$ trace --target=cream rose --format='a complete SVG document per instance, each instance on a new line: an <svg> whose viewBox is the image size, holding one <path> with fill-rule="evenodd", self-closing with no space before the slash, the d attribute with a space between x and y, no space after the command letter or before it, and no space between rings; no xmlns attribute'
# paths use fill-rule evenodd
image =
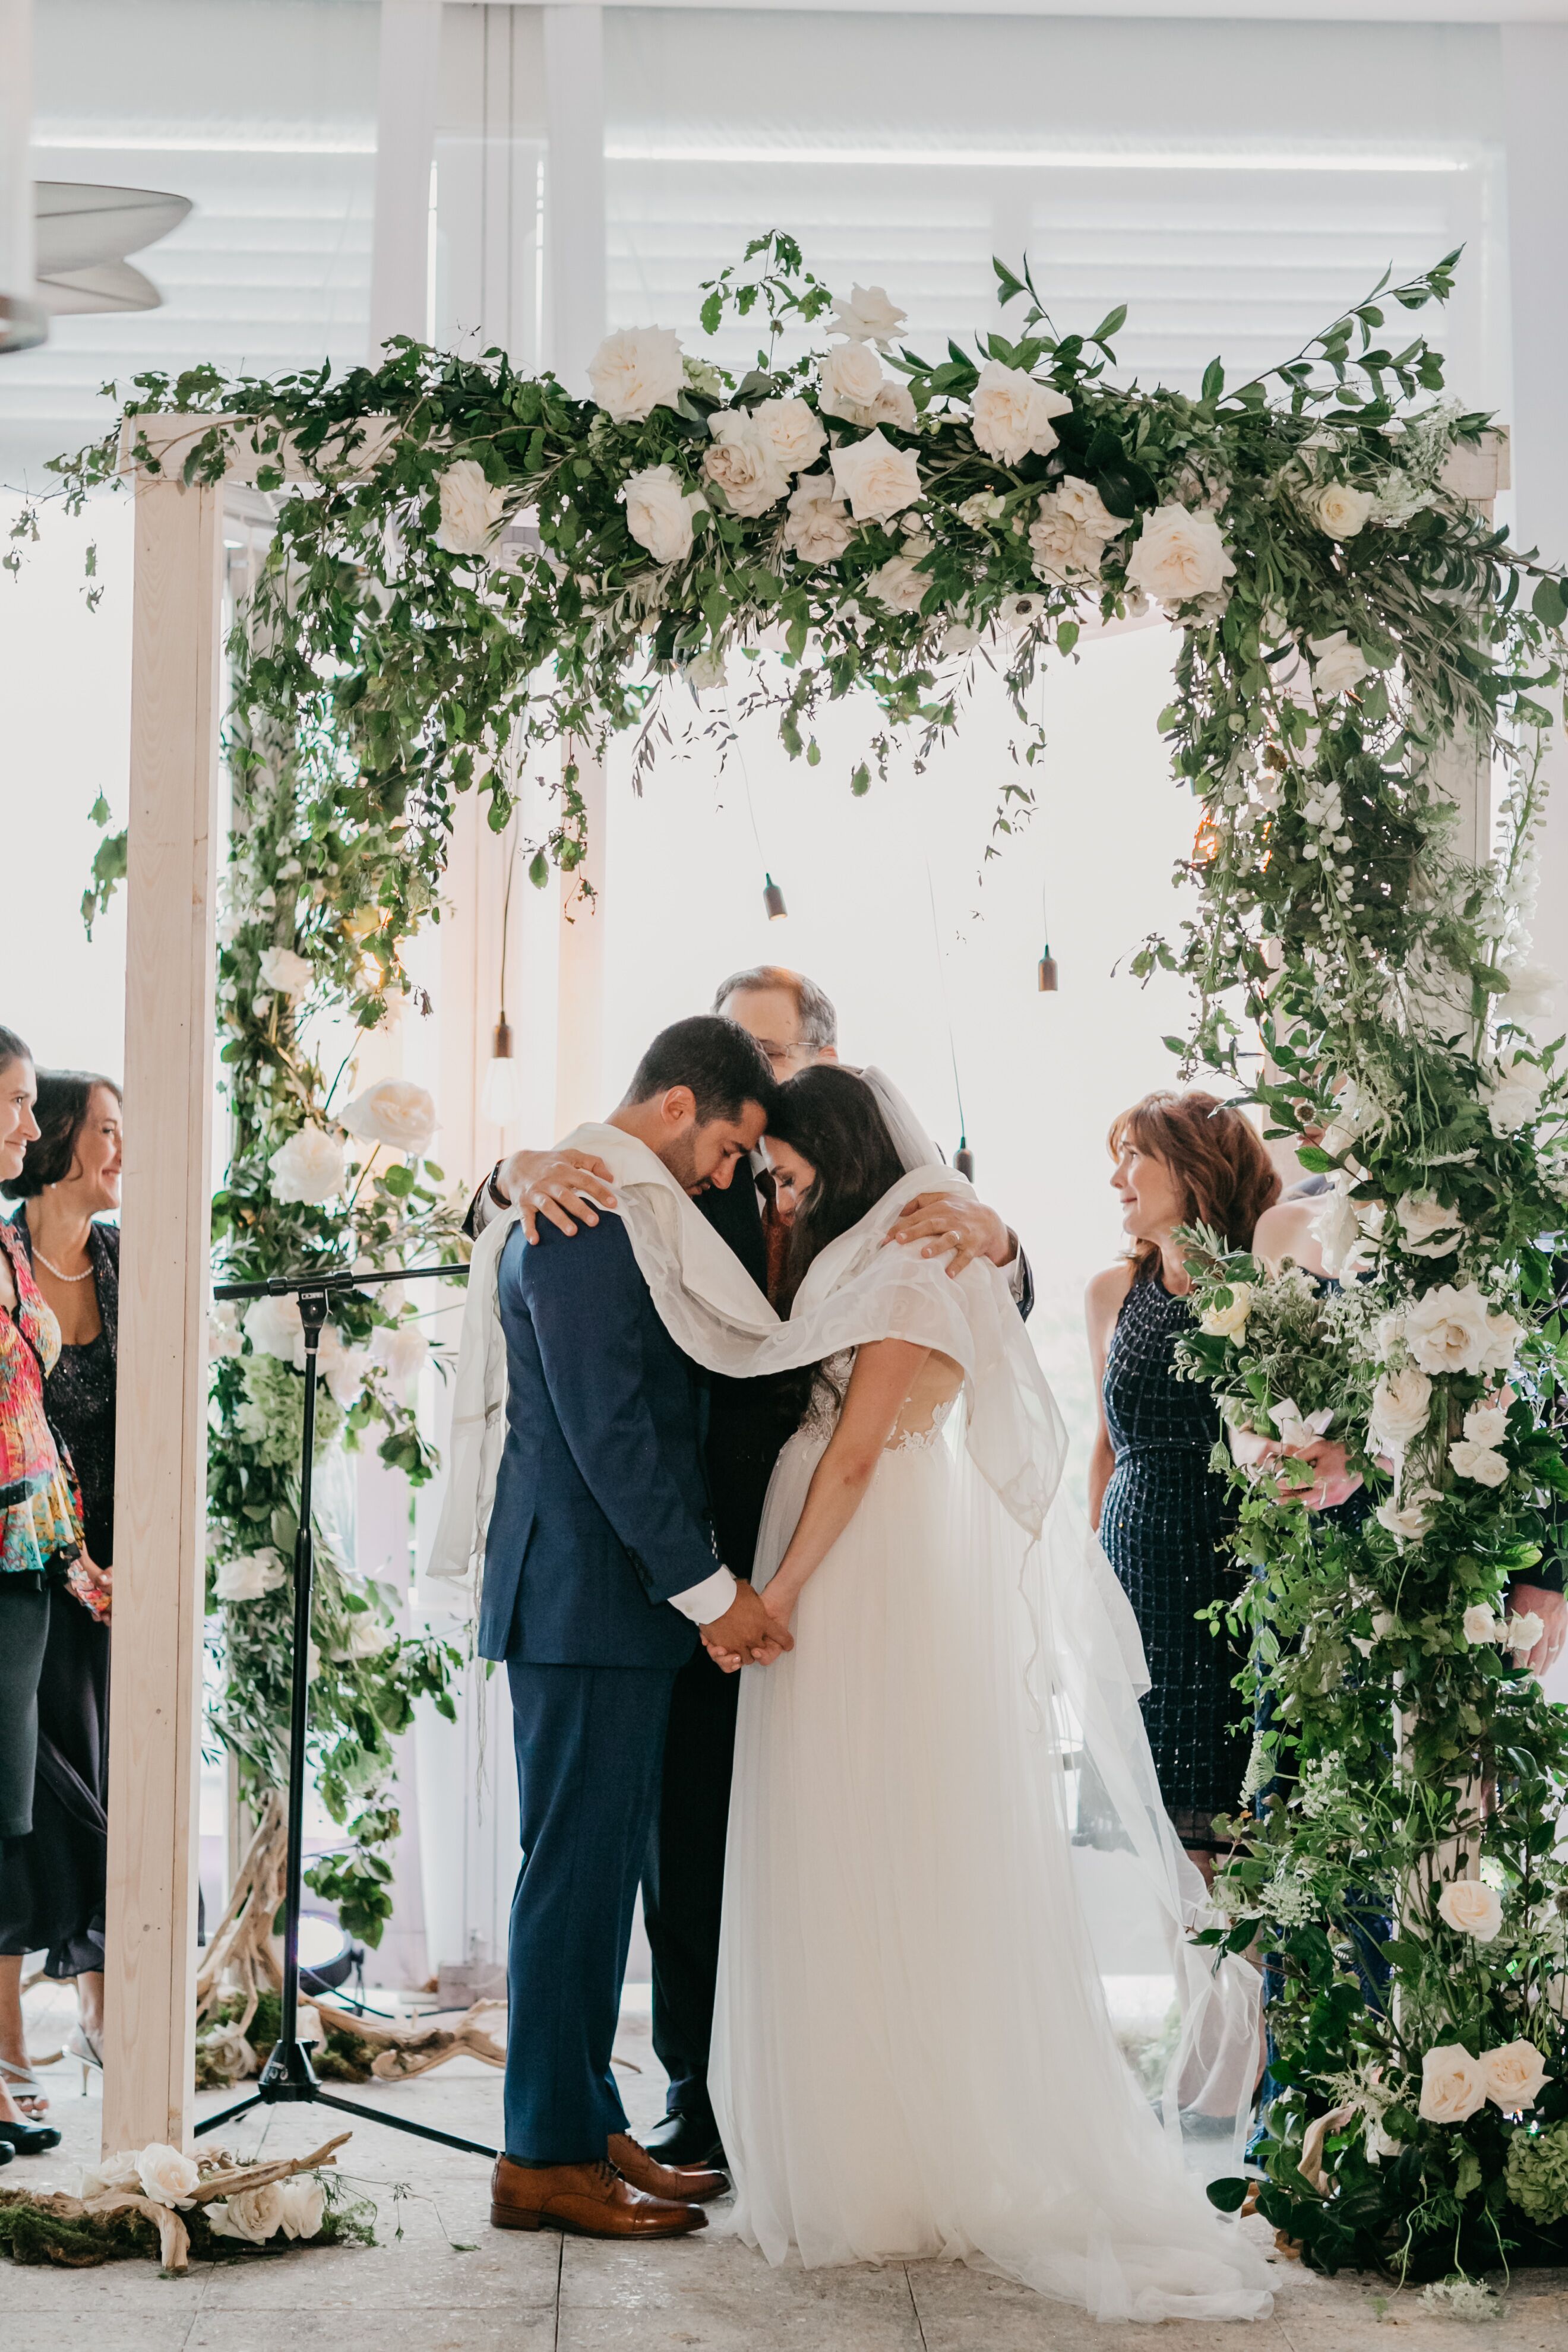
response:
<svg viewBox="0 0 1568 2352"><path fill-rule="evenodd" d="M1490 1488L1500 1488L1508 1480L1510 1465L1501 1454L1489 1447L1467 1438L1449 1444L1447 1460L1457 1475Z"/></svg>
<svg viewBox="0 0 1568 2352"><path fill-rule="evenodd" d="M1375 1447L1398 1455L1426 1429L1430 1417L1432 1385L1428 1376L1415 1366L1382 1375L1373 1391L1368 1428Z"/></svg>
<svg viewBox="0 0 1568 2352"><path fill-rule="evenodd" d="M1327 535L1342 541L1358 534L1365 525L1373 509L1373 501L1372 493L1332 482L1321 489L1317 497L1315 510L1320 526Z"/></svg>
<svg viewBox="0 0 1568 2352"><path fill-rule="evenodd" d="M96 2165L83 2168L79 2193L84 2202L103 2194L117 2191L140 2192L139 2155L138 2151L122 2151L108 2157L101 2157Z"/></svg>
<svg viewBox="0 0 1568 2352"><path fill-rule="evenodd" d="M1005 499L994 492L982 491L972 494L961 502L956 510L959 519L972 528L978 530L1001 518L1005 509Z"/></svg>
<svg viewBox="0 0 1568 2352"><path fill-rule="evenodd" d="M1407 1309L1404 1318L1404 1340L1418 1366L1431 1373L1477 1373L1485 1367L1491 1345L1487 1303L1478 1287L1471 1282L1460 1289L1446 1284L1426 1293Z"/></svg>
<svg viewBox="0 0 1568 2352"><path fill-rule="evenodd" d="M708 422L711 441L701 460L704 476L722 491L730 511L744 518L755 518L781 500L789 492L788 474L776 460L770 444L747 412L727 409L714 412Z"/></svg>
<svg viewBox="0 0 1568 2352"><path fill-rule="evenodd" d="M1437 1498L1430 1493L1425 1491L1402 1501L1390 1496L1378 1506L1375 1516L1379 1523L1402 1544L1421 1541L1429 1531L1432 1522L1432 1505Z"/></svg>
<svg viewBox="0 0 1568 2352"><path fill-rule="evenodd" d="M287 1573L284 1559L275 1549L268 1548L223 1561L216 1569L215 1580L216 1597L226 1603L254 1601L281 1587Z"/></svg>
<svg viewBox="0 0 1568 2352"><path fill-rule="evenodd" d="M1543 1621L1534 1611L1509 1614L1505 1623L1503 1636L1504 1643L1518 1660L1528 1657L1542 1639L1544 1630Z"/></svg>
<svg viewBox="0 0 1568 2352"><path fill-rule="evenodd" d="M777 467L788 474L798 474L815 463L826 443L826 432L816 412L800 397L765 399L752 411L753 425Z"/></svg>
<svg viewBox="0 0 1568 2352"><path fill-rule="evenodd" d="M1346 630L1340 630L1324 638L1308 640L1313 658L1312 686L1320 696L1332 696L1355 688L1370 674L1371 667L1359 647L1350 643Z"/></svg>
<svg viewBox="0 0 1568 2352"><path fill-rule="evenodd" d="M1340 1278L1362 1244L1363 1233L1359 1211L1349 1192L1350 1179L1338 1175L1311 1223L1310 1232L1317 1240L1326 1273L1331 1278Z"/></svg>
<svg viewBox="0 0 1568 2352"><path fill-rule="evenodd" d="M433 1138L437 1123L435 1100L427 1090L407 1080L387 1079L374 1083L347 1105L340 1118L345 1130L359 1139L398 1150L412 1159L421 1157Z"/></svg>
<svg viewBox="0 0 1568 2352"><path fill-rule="evenodd" d="M1043 577L1065 583L1073 576L1098 573L1107 542L1129 528L1126 522L1112 516L1091 484L1069 477L1056 489L1039 497L1037 520L1030 526L1028 535L1036 571Z"/></svg>
<svg viewBox="0 0 1568 2352"><path fill-rule="evenodd" d="M917 429L918 418L912 394L906 383L891 378L885 378L865 414L863 421L870 425L887 425L902 431L912 432Z"/></svg>
<svg viewBox="0 0 1568 2352"><path fill-rule="evenodd" d="M1170 607L1217 593L1237 567L1224 543L1216 516L1207 509L1192 511L1179 505L1165 504L1145 516L1127 565L1129 583Z"/></svg>
<svg viewBox="0 0 1568 2352"><path fill-rule="evenodd" d="M255 1351L292 1362L303 1327L297 1298L263 1297L253 1301L246 1310L242 1327Z"/></svg>
<svg viewBox="0 0 1568 2352"><path fill-rule="evenodd" d="M1226 1305L1215 1304L1204 1309L1200 1318L1200 1331L1206 1336L1219 1336L1239 1344L1245 1336L1255 1297L1255 1286L1244 1281L1228 1285L1229 1301Z"/></svg>
<svg viewBox="0 0 1568 2352"><path fill-rule="evenodd" d="M270 1155L268 1164L272 1171L274 1198L279 1202L320 1204L342 1192L346 1178L345 1154L341 1141L316 1124L301 1127Z"/></svg>
<svg viewBox="0 0 1568 2352"><path fill-rule="evenodd" d="M1538 1065L1515 1056L1506 1065L1498 1065L1483 1091L1491 1131L1500 1139L1513 1135L1537 1118L1548 1075Z"/></svg>
<svg viewBox="0 0 1568 2352"><path fill-rule="evenodd" d="M656 406L674 406L686 386L682 353L678 337L668 330L635 328L619 331L605 338L588 366L589 379L595 403L616 422L645 421Z"/></svg>
<svg viewBox="0 0 1568 2352"><path fill-rule="evenodd" d="M1525 1336L1524 1327L1512 1316L1504 1311L1497 1310L1488 1314L1486 1350L1480 1369L1506 1372L1512 1369L1520 1344Z"/></svg>
<svg viewBox="0 0 1568 2352"><path fill-rule="evenodd" d="M1484 1944L1494 1940L1502 1927L1501 1902L1497 1890L1479 1880L1461 1879L1446 1882L1436 1905L1440 1918L1452 1929Z"/></svg>
<svg viewBox="0 0 1568 2352"><path fill-rule="evenodd" d="M627 478L620 495L626 508L628 532L662 565L684 561L690 553L694 539L693 516L707 506L700 491L688 490L673 466L666 464L642 469Z"/></svg>
<svg viewBox="0 0 1568 2352"><path fill-rule="evenodd" d="M505 489L489 483L482 466L473 459L461 459L446 469L437 479L441 518L436 543L447 552L462 555L483 555L489 551L503 517Z"/></svg>
<svg viewBox="0 0 1568 2352"><path fill-rule="evenodd" d="M334 1325L327 1323L321 1333L318 1352L318 1376L325 1379L334 1400L347 1410L356 1400L363 1384L364 1371L369 1360L368 1350L349 1347ZM296 1368L303 1372L307 1361L302 1337L294 1354Z"/></svg>
<svg viewBox="0 0 1568 2352"><path fill-rule="evenodd" d="M430 1351L427 1336L415 1324L379 1325L372 1334L371 1358L384 1369L393 1386L405 1389L423 1367Z"/></svg>
<svg viewBox="0 0 1568 2352"><path fill-rule="evenodd" d="M1463 1230L1457 1211L1426 1193L1406 1193L1397 1202L1395 1214L1405 1254L1431 1260L1451 1255L1458 1249Z"/></svg>
<svg viewBox="0 0 1568 2352"><path fill-rule="evenodd" d="M263 950L259 960L259 974L263 986L293 999L302 995L311 985L314 975L313 966L307 959L286 948L273 946Z"/></svg>
<svg viewBox="0 0 1568 2352"><path fill-rule="evenodd" d="M892 558L869 576L865 584L866 593L891 610L900 614L918 613L931 584L931 573L918 569L920 558L906 554Z"/></svg>
<svg viewBox="0 0 1568 2352"><path fill-rule="evenodd" d="M1482 1401L1470 1407L1465 1417L1463 1430L1466 1438L1480 1445L1493 1447L1500 1445L1506 1436L1511 1392L1505 1391L1495 1398Z"/></svg>
<svg viewBox="0 0 1568 2352"><path fill-rule="evenodd" d="M1469 1605L1462 1614L1462 1630L1467 1643L1477 1646L1492 1643L1500 1643L1504 1635L1503 1621L1488 1603L1477 1602Z"/></svg>
<svg viewBox="0 0 1568 2352"><path fill-rule="evenodd" d="M1058 445L1052 419L1071 412L1071 400L1054 387L1039 383L1026 372L992 359L982 367L970 402L972 432L977 447L1006 466L1016 466L1026 455L1047 455Z"/></svg>
<svg viewBox="0 0 1568 2352"><path fill-rule="evenodd" d="M205 2216L215 2233L257 2244L264 2243L278 2231L282 2223L285 2209L281 2183L272 2182L208 2204Z"/></svg>
<svg viewBox="0 0 1568 2352"><path fill-rule="evenodd" d="M858 423L875 400L884 381L883 370L875 351L863 341L853 341L832 349L819 363L818 395L821 413Z"/></svg>
<svg viewBox="0 0 1568 2352"><path fill-rule="evenodd" d="M835 476L826 471L803 476L791 494L784 535L786 546L804 562L814 563L835 561L844 553L855 533L847 511L836 494Z"/></svg>
<svg viewBox="0 0 1568 2352"><path fill-rule="evenodd" d="M866 289L855 284L848 298L837 298L837 308L827 322L827 332L843 335L857 342L875 342L884 347L907 319L907 313L892 303L882 287Z"/></svg>
<svg viewBox="0 0 1568 2352"><path fill-rule="evenodd" d="M170 2207L189 2206L200 2180L197 2164L176 2148L167 2144L150 2143L138 2152L133 2159L143 2195L154 2201Z"/></svg>
<svg viewBox="0 0 1568 2352"><path fill-rule="evenodd" d="M835 447L830 455L834 479L857 521L885 520L919 502L922 495L918 465L913 452L896 449L878 429L853 443Z"/></svg>
<svg viewBox="0 0 1568 2352"><path fill-rule="evenodd" d="M1521 2113L1534 2104L1548 2077L1545 2057L1533 2042L1520 2039L1481 2053L1480 2062L1487 2097L1505 2113Z"/></svg>
<svg viewBox="0 0 1568 2352"><path fill-rule="evenodd" d="M281 2202L280 2223L284 2235L290 2239L309 2239L320 2233L325 2211L324 2185L319 2177L308 2173L294 2176L277 2184Z"/></svg>
<svg viewBox="0 0 1568 2352"><path fill-rule="evenodd" d="M1464 2122L1479 2110L1486 2097L1485 2079L1479 2063L1464 2045L1438 2045L1424 2053L1418 2113L1424 2120L1442 2124Z"/></svg>

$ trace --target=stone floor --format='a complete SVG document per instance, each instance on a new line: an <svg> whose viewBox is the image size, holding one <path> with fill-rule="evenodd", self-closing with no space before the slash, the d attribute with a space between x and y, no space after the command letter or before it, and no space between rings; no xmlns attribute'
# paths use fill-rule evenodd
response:
<svg viewBox="0 0 1568 2352"><path fill-rule="evenodd" d="M1322 2280L1278 2261L1275 2315L1251 2327L1111 2327L963 2266L924 2263L826 2272L774 2271L725 2231L722 2205L703 2235L661 2247L631 2249L489 2230L486 2165L374 2123L356 2126L339 2164L380 2206L377 2247L244 2257L165 2281L150 2263L121 2263L79 2273L0 2265L0 2339L10 2352L1086 2352L1089 2347L1158 2346L1158 2352L1227 2352L1243 2344L1268 2352L1562 2352L1568 2340L1568 2281L1530 2273L1507 2294L1496 2322L1463 2323L1359 2279ZM467 2060L411 2084L351 2093L366 2105L487 2140L499 2127L499 2081ZM79 2068L59 2066L49 2076L55 2117L67 2135L58 2156L7 2168L5 2181L76 2188L78 2163L98 2152L97 2084L83 2096ZM323 2110L280 2109L226 2131L237 2153L305 2151L347 2121ZM650 2050L646 2017L628 2006L620 2038L623 2087L635 2128L662 2112L662 2079Z"/></svg>

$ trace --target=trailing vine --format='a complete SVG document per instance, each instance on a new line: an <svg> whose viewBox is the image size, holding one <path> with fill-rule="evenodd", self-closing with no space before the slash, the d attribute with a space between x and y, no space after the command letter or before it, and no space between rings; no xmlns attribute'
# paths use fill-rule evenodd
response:
<svg viewBox="0 0 1568 2352"><path fill-rule="evenodd" d="M237 444L277 501L276 537L236 644L234 731L244 787L219 982L237 1148L216 1226L233 1272L457 1245L438 1173L416 1151L304 1202L280 1200L278 1173L338 1150L339 1096L300 1026L325 1009L368 1031L407 996L404 942L434 919L455 796L477 790L499 834L531 764L555 797L531 872L582 861L581 751L634 732L639 775L689 721L691 698L727 679L812 763L816 714L855 691L879 711L851 789L868 791L902 734L921 757L957 727L979 666L1000 671L1016 712L1019 763L995 819L1003 836L1026 814L1041 735L1030 687L1092 625L1160 605L1181 640L1165 731L1175 773L1201 803L1185 925L1137 959L1183 974L1196 1001L1183 1066L1224 1068L1330 1182L1322 1229L1339 1292L1193 1239L1200 1321L1186 1355L1237 1426L1279 1444L1326 1431L1344 1445L1374 1507L1334 1519L1308 1510L1289 1462L1239 1470L1247 1700L1261 1725L1215 1938L1265 1948L1279 1979L1263 2210L1319 2264L1362 2262L1426 2274L1568 2245L1568 1879L1553 1841L1568 1787L1568 1734L1528 1673L1506 1596L1556 1541L1557 1238L1568 1219L1563 1087L1528 949L1544 742L1562 701L1565 585L1466 500L1458 473L1489 421L1444 400L1441 356L1407 319L1449 294L1456 257L1363 300L1276 370L1231 389L1216 360L1195 398L1116 380L1117 310L1089 332L1058 331L1027 271L996 266L1000 299L1022 324L927 359L880 289L834 299L776 233L707 287L703 325L756 316L766 341L739 381L655 329L610 336L590 369L595 396L398 340L377 369L228 382L208 368L137 378L121 415L133 456L215 481ZM327 1785L362 1856L381 1851L374 1797L383 1737L446 1664L418 1641L356 1659L353 1625L379 1612L343 1565L328 1584L321 1705ZM227 1339L214 1380L218 1557L289 1542L289 1365L265 1355L264 1318ZM260 1780L276 1768L282 1599L229 1606L226 1728ZM426 1465L407 1409L373 1370L348 1413L416 1477ZM1467 768L1500 780L1497 855L1464 854L1453 803ZM58 468L72 505L121 477L120 428ZM356 1299L339 1310L344 1348L374 1340L382 1310ZM161 457L145 420L179 413L189 433ZM105 841L89 912L124 865Z"/></svg>

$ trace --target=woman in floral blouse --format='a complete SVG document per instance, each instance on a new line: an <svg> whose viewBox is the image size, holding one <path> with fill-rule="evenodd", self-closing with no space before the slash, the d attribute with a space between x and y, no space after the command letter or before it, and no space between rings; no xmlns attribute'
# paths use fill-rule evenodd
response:
<svg viewBox="0 0 1568 2352"><path fill-rule="evenodd" d="M49 1626L50 1570L80 1558L79 1517L69 1478L45 1416L44 1382L61 1346L58 1324L33 1279L25 1248L7 1225L0 1222L0 1840L8 1843L30 1832L37 1732L37 1689ZM37 1089L31 1054L19 1037L0 1026L0 1184L19 1173L26 1144L39 1133L31 1110ZM58 2131L27 2122L10 2094L0 2067L0 2160L17 2153L37 2153L58 2143Z"/></svg>

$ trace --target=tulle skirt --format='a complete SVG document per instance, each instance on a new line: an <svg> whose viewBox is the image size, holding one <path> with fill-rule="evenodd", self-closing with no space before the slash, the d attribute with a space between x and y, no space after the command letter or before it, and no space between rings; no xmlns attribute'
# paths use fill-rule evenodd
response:
<svg viewBox="0 0 1568 2352"><path fill-rule="evenodd" d="M736 2227L775 2264L795 2253L807 2267L886 2258L947 2257L976 2262L1110 2320L1252 2318L1270 2307L1262 2260L1209 2205L1121 2054L1074 1874L1071 1761L1027 1667L1050 1629L1037 1621L1020 1588L1018 1532L957 1445L942 1434L885 1453L861 1508L802 1595L795 1650L768 1670L747 1670L741 1692L710 2088L737 2189ZM756 1570L765 1583L796 1521L826 1433L798 1433L784 1450L769 1493Z"/></svg>

